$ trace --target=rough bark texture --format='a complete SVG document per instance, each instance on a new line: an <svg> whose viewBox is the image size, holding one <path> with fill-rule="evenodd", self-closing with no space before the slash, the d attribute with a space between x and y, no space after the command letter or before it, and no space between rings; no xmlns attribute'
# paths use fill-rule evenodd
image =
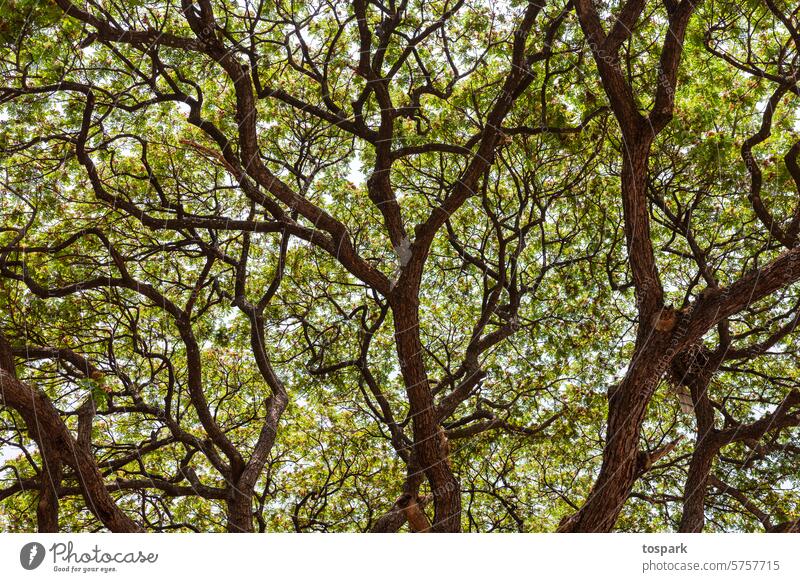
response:
<svg viewBox="0 0 800 582"><path fill-rule="evenodd" d="M677 358L673 365L672 372L676 382L688 387L691 393L697 428L695 444L684 489L684 502L679 531L689 533L702 532L705 521L705 501L709 478L715 457L719 449L714 424L714 410L708 395L709 384L722 359L721 354L708 354L702 349L687 358Z"/></svg>
<svg viewBox="0 0 800 582"><path fill-rule="evenodd" d="M432 532L460 532L461 504L459 483L451 468L447 452L440 437L441 429L436 417L436 412L423 358L423 348L419 334L419 315L415 297L400 298L393 302L393 310L395 325L395 339L403 378L407 391L412 419L414 445L422 471L428 479L434 498L434 518Z"/></svg>
<svg viewBox="0 0 800 582"><path fill-rule="evenodd" d="M57 451L63 462L72 467L78 478L83 496L90 511L112 532L139 532L143 529L134 522L118 507L106 488L96 462L91 453L79 445L66 426L48 397L37 390L16 379L3 368L0 372L0 389L2 393L2 405L11 407L20 414L37 443L46 450ZM44 507L49 511L53 504L48 494ZM54 526L52 516L47 518L47 527Z"/></svg>

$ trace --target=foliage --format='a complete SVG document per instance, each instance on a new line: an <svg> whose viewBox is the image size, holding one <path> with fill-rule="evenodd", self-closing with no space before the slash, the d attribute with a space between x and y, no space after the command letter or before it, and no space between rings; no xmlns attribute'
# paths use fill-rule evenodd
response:
<svg viewBox="0 0 800 582"><path fill-rule="evenodd" d="M402 492L416 496L438 529L480 531L624 530L659 531L691 528L691 496L700 491L700 527L712 532L796 529L800 515L796 438L800 415L795 327L800 318L798 289L800 16L789 0L497 2L482 0L242 2L157 0L69 2L8 1L0 8L0 146L4 159L0 208L0 346L12 359L5 372L47 397L79 447L86 447L119 512L147 531L367 531L384 528ZM80 461L65 450L45 459L53 437L28 426L25 407L9 400L1 411L0 527L10 532L43 528L43 503L54 480L57 526L67 531L110 529L79 480ZM604 480L619 454L611 433L616 421L630 428L621 466L630 483ZM600 508L598 499L612 489L621 495L621 508ZM593 13L609 40L599 48L592 36ZM652 322L666 313L679 322L665 331ZM646 141L637 172L625 172ZM681 49L671 55L670 38L684 36Z"/></svg>

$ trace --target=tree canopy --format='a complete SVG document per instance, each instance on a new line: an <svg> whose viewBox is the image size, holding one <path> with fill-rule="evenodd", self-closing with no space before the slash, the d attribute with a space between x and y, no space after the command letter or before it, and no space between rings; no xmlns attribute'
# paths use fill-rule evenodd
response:
<svg viewBox="0 0 800 582"><path fill-rule="evenodd" d="M7 531L712 531L796 531L800 526L800 367L796 328L800 318L800 8L794 0L272 0L5 0L0 21L0 217L0 527Z"/></svg>

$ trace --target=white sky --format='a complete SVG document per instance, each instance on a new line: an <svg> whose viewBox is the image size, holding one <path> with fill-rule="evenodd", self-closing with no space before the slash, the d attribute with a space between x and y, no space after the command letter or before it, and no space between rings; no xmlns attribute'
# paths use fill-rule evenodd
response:
<svg viewBox="0 0 800 582"><path fill-rule="evenodd" d="M19 454L19 450L14 447L6 445L7 446L0 446L0 464L5 463L6 461L15 457Z"/></svg>

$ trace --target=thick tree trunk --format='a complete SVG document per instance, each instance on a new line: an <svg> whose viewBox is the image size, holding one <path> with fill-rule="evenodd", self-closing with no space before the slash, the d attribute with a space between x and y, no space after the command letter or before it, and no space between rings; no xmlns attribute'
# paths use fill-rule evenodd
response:
<svg viewBox="0 0 800 582"><path fill-rule="evenodd" d="M237 477L231 486L231 490L227 505L227 531L233 533L246 533L254 531L253 512L253 503L255 487L266 463L269 453L274 445L280 419L288 403L288 398L281 382L274 376L276 383L275 393L269 398L267 406L267 415L260 435L252 454L243 471Z"/></svg>
<svg viewBox="0 0 800 582"><path fill-rule="evenodd" d="M626 376L609 397L607 436L601 469L587 501L579 511L561 524L558 531L577 532L606 532L612 529L624 504L629 496L637 477L638 444L641 426L650 400L660 378L669 363L669 353L665 353L664 339L673 329L655 329L653 323L662 308L662 294L650 241L649 220L645 194L650 138L631 132L623 143L622 197L628 253L636 289L639 319L635 352Z"/></svg>
<svg viewBox="0 0 800 582"><path fill-rule="evenodd" d="M692 456L687 479L684 489L684 497L683 512L678 532L687 533L698 533L703 531L705 520L705 499L707 491L709 477L717 449L707 443L700 442L700 435L698 435L698 441Z"/></svg>
<svg viewBox="0 0 800 582"><path fill-rule="evenodd" d="M245 491L237 487L233 487L230 497L227 503L227 531L230 533L249 533L253 532L253 513L252 509L253 497L253 490Z"/></svg>
<svg viewBox="0 0 800 582"><path fill-rule="evenodd" d="M611 531L634 485L637 475L638 444L641 426L657 377L650 366L633 366L626 377L610 397L606 445L603 452L603 462L596 481L584 505L577 513L561 524L559 532L606 532Z"/></svg>
<svg viewBox="0 0 800 582"><path fill-rule="evenodd" d="M87 506L103 525L113 532L139 532L143 530L118 507L106 488L95 460L91 454L77 443L50 400L40 391L18 380L4 369L0 369L0 393L2 400L0 404L11 407L19 413L39 446L46 449L62 451L64 461L74 469Z"/></svg>
<svg viewBox="0 0 800 582"><path fill-rule="evenodd" d="M683 512L679 528L680 533L701 533L705 523L705 501L710 473L719 448L714 425L714 410L707 392L709 384L723 357L717 354L709 359L706 353L701 350L698 354L690 357L688 361L682 361L686 358L677 358L673 366L673 372L691 392L697 426L695 445L684 490Z"/></svg>
<svg viewBox="0 0 800 582"><path fill-rule="evenodd" d="M58 490L62 476L62 464L57 455L51 451L42 451L42 470L40 475L39 496L37 507L37 528L39 533L57 533L59 529L59 501Z"/></svg>
<svg viewBox="0 0 800 582"><path fill-rule="evenodd" d="M62 471L62 463L57 451L52 448L49 441L38 439L37 443L42 457L39 488L39 497L37 505L37 529L39 533L55 533L59 531L59 504L58 489L61 483ZM4 371L11 379L17 380L13 350L3 334L0 334L0 370ZM0 404L6 404L4 391L0 391ZM0 390L5 386L2 376L0 376ZM35 432L31 430L32 437L36 440Z"/></svg>
<svg viewBox="0 0 800 582"><path fill-rule="evenodd" d="M451 469L445 436L436 418L434 402L424 363L424 351L420 338L418 304L416 297L405 296L394 300L392 304L397 352L400 359L401 371L408 395L412 420L414 445L422 469L429 482L434 499L434 522L432 528L433 532L459 532L461 528L461 509L460 484Z"/></svg>
<svg viewBox="0 0 800 582"><path fill-rule="evenodd" d="M649 133L645 123L644 127L628 131L623 140L621 186L623 216L627 250L640 318L637 342L637 351L645 349L648 341L652 339L651 328L649 318L663 306L663 294L657 269L651 238L649 208L647 200L647 188L649 152L654 136Z"/></svg>

